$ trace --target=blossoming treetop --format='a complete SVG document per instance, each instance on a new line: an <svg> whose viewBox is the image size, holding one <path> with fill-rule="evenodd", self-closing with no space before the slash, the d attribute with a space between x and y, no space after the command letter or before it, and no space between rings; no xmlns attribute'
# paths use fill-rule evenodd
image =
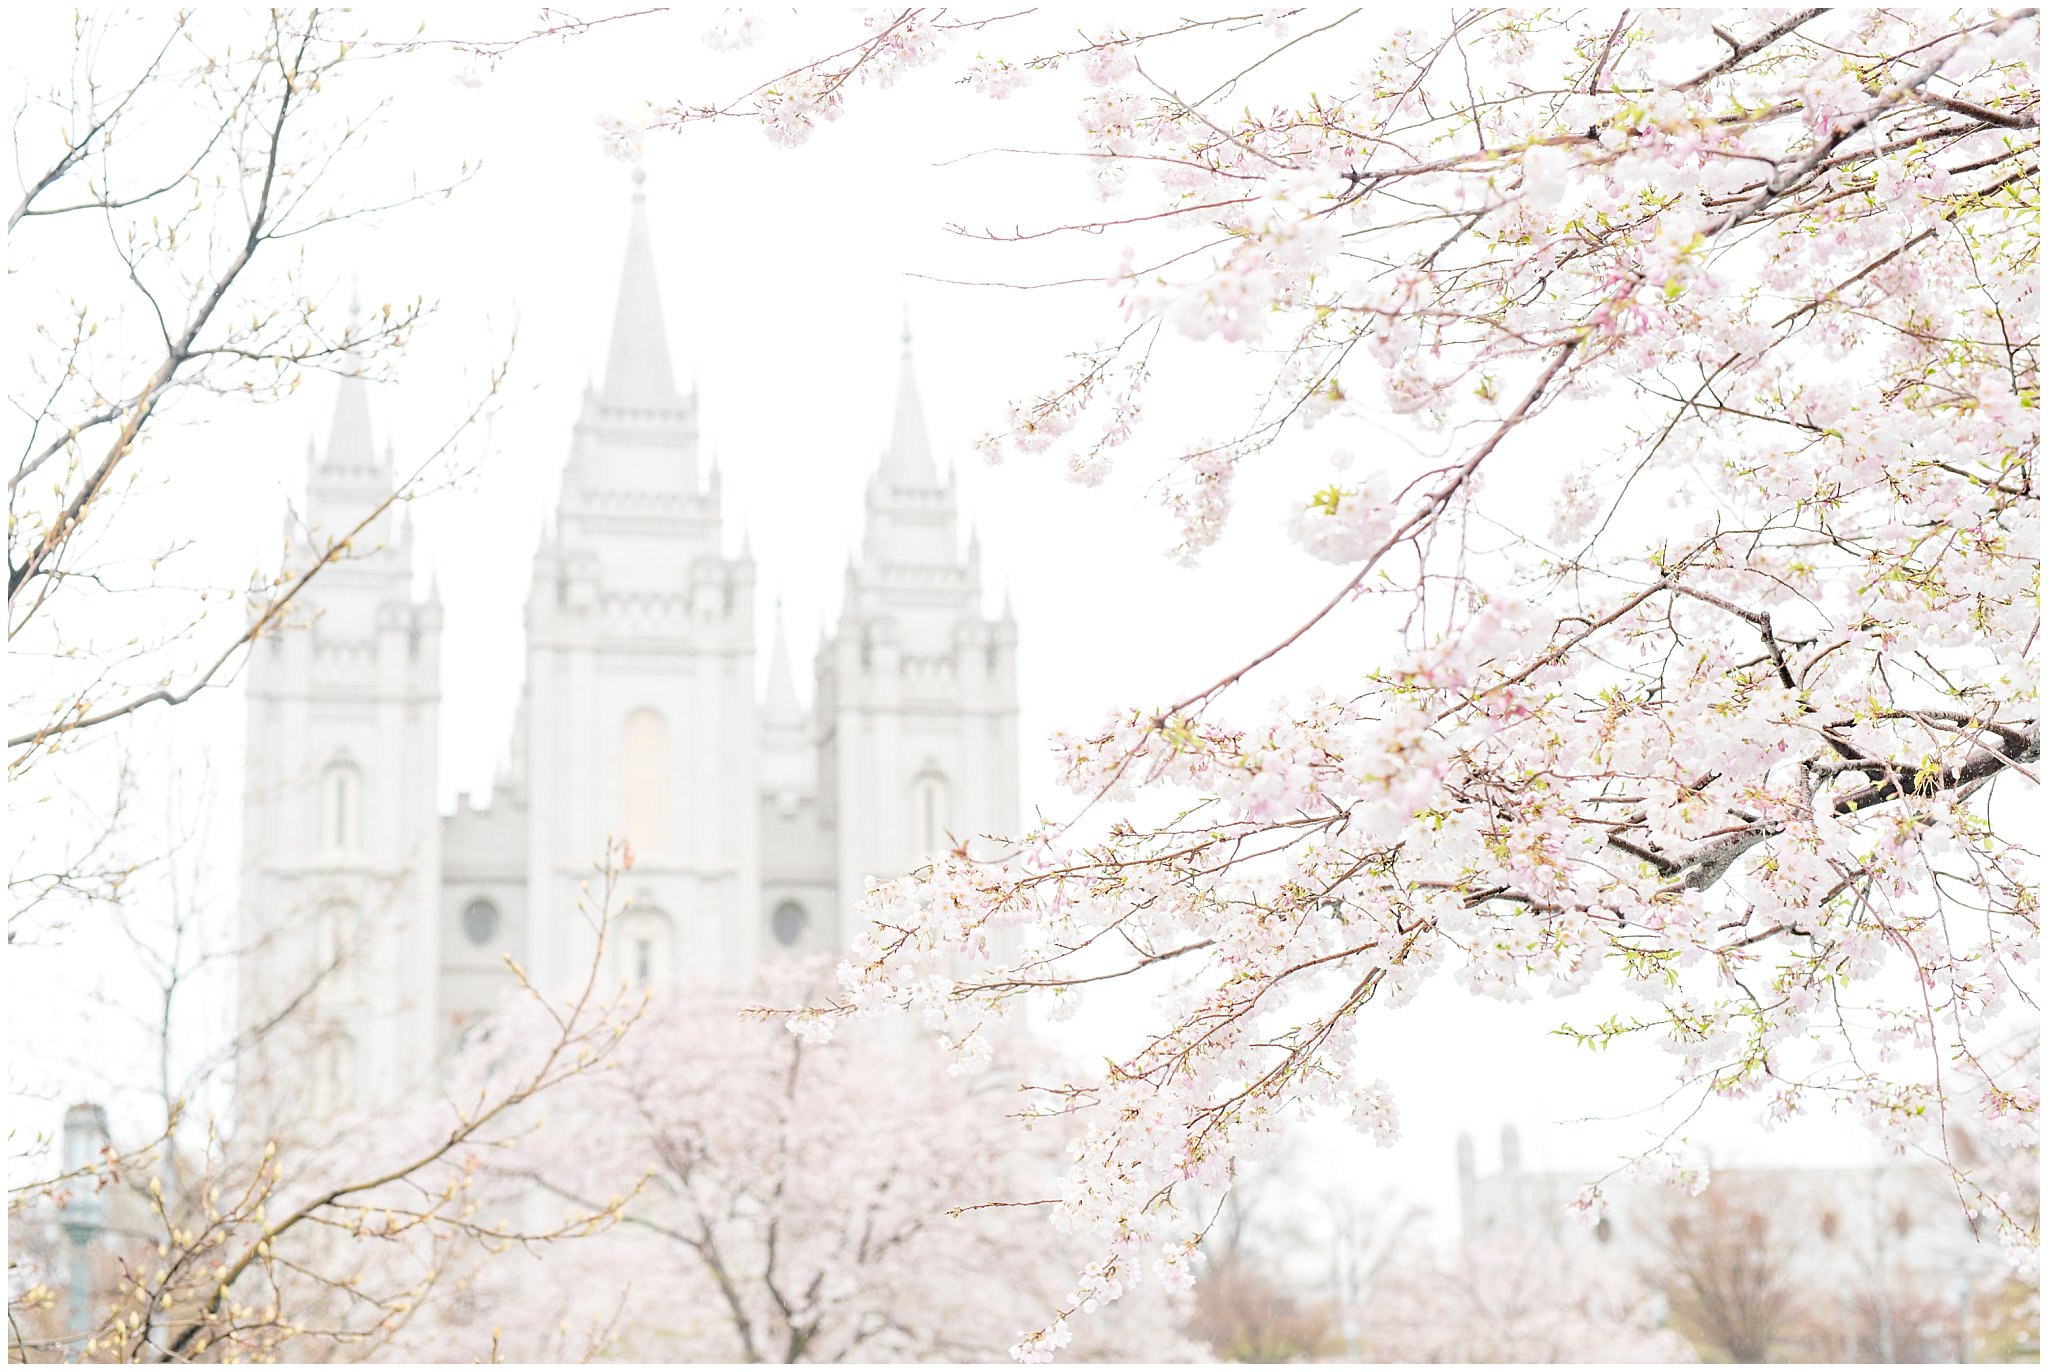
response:
<svg viewBox="0 0 2048 1372"><path fill-rule="evenodd" d="M1019 401L989 454L1059 451L1086 482L1142 434L1156 341L1169 329L1238 349L1268 398L1231 437L1181 453L1159 485L1189 559L1223 531L1236 479L1321 419L1369 415L1438 437L1428 455L1389 448L1302 493L1290 530L1306 554L1342 568L1327 607L1307 624L1276 626L1272 651L1167 705L1136 707L1056 740L1067 781L1095 818L1144 791L1177 798L1177 820L1117 817L1095 838L1062 823L962 848L915 877L876 889L838 997L791 1022L822 1035L837 1015L916 1007L972 1054L988 1022L1030 998L1068 999L1152 968L1171 987L1137 1050L1042 1097L1089 1120L1060 1197L1061 1219L1098 1235L1102 1257L1020 1357L1050 1355L1074 1309L1114 1297L1143 1271L1185 1276L1212 1189L1295 1106L1335 1107L1390 1135L1387 1016L1438 973L1502 998L1615 983L1643 992L1643 1012L1587 1032L1663 1039L1686 1081L1780 1117L1822 1102L1859 1112L1886 1139L1948 1161L1963 1201L2031 1252L2034 1223L1950 1155L1951 1123L1966 1117L2017 1148L2036 1138L2033 1077L1990 1054L2004 1016L2029 1015L2038 912L2019 832L2038 771L2038 20L2033 13L1629 11L1555 16L1473 11L1384 36L1358 71L1367 17L1291 12L1102 29L1062 48L964 60L960 76L996 98L1062 67L1085 72L1080 151L1109 209L1080 230L1143 245L1111 273L1132 326L1053 393ZM657 123L757 116L777 142L800 142L867 87L995 41L1016 22L906 9L875 14L845 48L721 105L673 105ZM1225 720L1237 683L1348 600L1390 601L1402 633L1374 665L1290 708ZM1315 72L1316 91L1243 104L1265 65ZM1184 88L1173 69L1208 45L1236 74Z"/></svg>

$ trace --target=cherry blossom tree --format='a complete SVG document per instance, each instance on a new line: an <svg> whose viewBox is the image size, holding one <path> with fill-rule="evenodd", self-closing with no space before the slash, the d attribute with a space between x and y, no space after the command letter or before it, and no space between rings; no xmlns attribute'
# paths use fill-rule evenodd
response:
<svg viewBox="0 0 2048 1372"><path fill-rule="evenodd" d="M1429 1254L1399 1268L1378 1285L1364 1310L1364 1351L1371 1361L1437 1363L1504 1362L1694 1362L1687 1343L1665 1326L1651 1289L1597 1254L1536 1236L1504 1235L1466 1244L1445 1260Z"/></svg>
<svg viewBox="0 0 2048 1372"><path fill-rule="evenodd" d="M2033 11L1456 12L1387 31L1365 13L1297 10L1091 27L1063 39L1030 20L882 10L731 99L681 98L610 134L619 145L710 119L755 119L774 143L800 143L917 67L937 66L992 98L1078 75L1078 133L1023 149L1072 157L1102 208L993 237L1101 239L1127 327L987 437L989 456L1056 454L1084 485L1120 460L1152 465L1180 559L1199 559L1230 523L1233 488L1328 431L1378 426L1370 455L1328 445L1328 483L1300 491L1288 529L1304 555L1336 568L1327 604L1225 676L1055 738L1074 809L1019 835L985 836L873 895L839 989L791 1020L814 1041L846 1016L905 1010L930 1017L973 1061L994 1025L1024 1005L1165 984L1148 1033L1097 1073L1050 1084L1034 1099L1084 1122L1056 1213L1100 1244L1083 1286L1019 1352L1049 1356L1073 1312L1147 1275L1185 1281L1216 1192L1291 1114L1334 1109L1384 1138L1394 1114L1376 1065L1400 1049L1392 1012L1439 976L1491 997L1635 990L1643 1008L1581 1029L1591 1043L1641 1035L1663 1043L1682 1082L1779 1118L1823 1105L1859 1115L1887 1142L1931 1150L2022 1257L2037 1244L2032 1219L2001 1208L1948 1143L1964 1120L2020 1145L2035 1135L2037 1083L1977 1060L1986 1026L2030 1014L2038 916L2024 836L2038 774L2038 19ZM1188 338L1238 359L1259 400L1225 436L1161 454L1145 403ZM1243 698L1261 668L1361 600L1389 629L1370 662L1270 710ZM708 41L743 48L773 24L728 17Z"/></svg>
<svg viewBox="0 0 2048 1372"><path fill-rule="evenodd" d="M996 1084L951 1074L949 1056L928 1041L875 1031L862 1043L809 1044L741 1012L749 997L737 989L689 988L654 995L611 1067L553 1095L518 1145L482 1155L480 1194L501 1213L587 1214L618 1206L619 1224L568 1249L514 1253L459 1281L455 1296L424 1313L405 1351L437 1359L485 1344L517 1360L592 1353L636 1360L782 1362L981 1360L997 1357L1067 1288L1086 1247L1056 1234L1033 1203L1057 1169L1057 1124L1024 1131L986 1096ZM1115 1360L1182 1359L1201 1350L1178 1332L1179 1307L1160 1299L1132 1302L1093 1329L1081 1356ZM552 1022L529 1006L473 1033L455 1073L484 1091L552 1036ZM830 980L829 968L786 969L751 994L789 997Z"/></svg>
<svg viewBox="0 0 2048 1372"><path fill-rule="evenodd" d="M502 1060L487 1082L456 1082L439 1098L410 1112L263 1110L245 1081L235 1117L207 1117L201 1131L182 1126L186 1098L168 1099L162 1129L145 1143L122 1145L101 1123L97 1148L9 1188L8 1213L20 1281L10 1290L10 1356L18 1361L202 1362L366 1358L390 1344L412 1321L452 1267L519 1245L531 1249L599 1233L615 1221L633 1185L590 1207L532 1218L485 1206L477 1191L481 1159L510 1146L531 1127L529 1107L607 1065L644 1007L640 996L608 983L606 937L620 907L617 849L596 871L576 915L591 934L592 961L560 995L543 994L514 964L507 976L539 1027L514 1060ZM93 1207L107 1227L99 1264L105 1270L59 1319L60 1296L43 1273L54 1266L52 1234L74 1208ZM199 1088L226 1063L217 1060L186 1085ZM178 978L162 988L167 1025ZM473 1357L489 1351L488 1340L462 1351Z"/></svg>

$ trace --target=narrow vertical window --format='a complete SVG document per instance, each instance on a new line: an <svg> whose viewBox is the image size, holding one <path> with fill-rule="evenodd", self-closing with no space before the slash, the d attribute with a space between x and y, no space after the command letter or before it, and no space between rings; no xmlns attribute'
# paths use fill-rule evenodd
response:
<svg viewBox="0 0 2048 1372"><path fill-rule="evenodd" d="M667 841L667 728L663 716L653 709L639 709L627 716L623 732L622 769L623 793L623 836L639 854L663 852Z"/></svg>
<svg viewBox="0 0 2048 1372"><path fill-rule="evenodd" d="M631 908L623 914L615 930L616 940L608 957L615 974L622 983L651 992L661 992L670 989L675 979L677 961L675 928L668 915L655 908Z"/></svg>
<svg viewBox="0 0 2048 1372"><path fill-rule="evenodd" d="M951 819L948 809L948 786L944 776L929 771L920 775L913 784L912 799L912 826L915 845L919 855L928 857L942 853L949 847L948 835Z"/></svg>
<svg viewBox="0 0 2048 1372"><path fill-rule="evenodd" d="M354 993L356 983L356 965L360 957L358 943L360 923L356 906L346 900L332 900L321 907L318 921L319 947L315 976L320 987L331 998L344 998Z"/></svg>
<svg viewBox="0 0 2048 1372"><path fill-rule="evenodd" d="M323 851L331 856L351 856L361 853L363 844L362 779L360 770L351 762L339 760L328 765L323 772L320 793L320 840Z"/></svg>
<svg viewBox="0 0 2048 1372"><path fill-rule="evenodd" d="M322 1038L315 1049L314 1102L316 1118L327 1118L350 1108L355 1103L356 1047L349 1035L337 1031Z"/></svg>

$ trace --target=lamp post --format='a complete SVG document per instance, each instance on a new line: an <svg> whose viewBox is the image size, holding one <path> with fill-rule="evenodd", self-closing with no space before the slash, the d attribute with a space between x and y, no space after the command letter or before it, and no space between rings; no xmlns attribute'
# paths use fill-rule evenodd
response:
<svg viewBox="0 0 2048 1372"><path fill-rule="evenodd" d="M1955 1288L1958 1324L1958 1362L1964 1364L1972 1363L1972 1331L1971 1327L1973 1284L1967 1258L1959 1255L1956 1265L1956 1281Z"/></svg>
<svg viewBox="0 0 2048 1372"><path fill-rule="evenodd" d="M108 1137L105 1111L94 1103L78 1103L66 1110L63 1126L63 1157L65 1174L72 1176L77 1189L64 1207L61 1223L70 1244L70 1330L76 1336L88 1335L91 1323L91 1242L105 1223L106 1203L96 1184L87 1189L82 1183L98 1159Z"/></svg>

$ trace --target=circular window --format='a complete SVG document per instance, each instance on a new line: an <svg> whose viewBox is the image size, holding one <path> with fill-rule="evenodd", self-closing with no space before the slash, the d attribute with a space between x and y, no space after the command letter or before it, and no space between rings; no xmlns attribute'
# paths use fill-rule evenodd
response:
<svg viewBox="0 0 2048 1372"><path fill-rule="evenodd" d="M774 910L771 921L772 932L777 942L786 947L795 945L801 938L807 926L807 916L802 907L794 901L785 901Z"/></svg>
<svg viewBox="0 0 2048 1372"><path fill-rule="evenodd" d="M465 935L473 945L486 945L495 935L498 924L498 912L490 902L479 899L471 902L463 913L462 924Z"/></svg>

